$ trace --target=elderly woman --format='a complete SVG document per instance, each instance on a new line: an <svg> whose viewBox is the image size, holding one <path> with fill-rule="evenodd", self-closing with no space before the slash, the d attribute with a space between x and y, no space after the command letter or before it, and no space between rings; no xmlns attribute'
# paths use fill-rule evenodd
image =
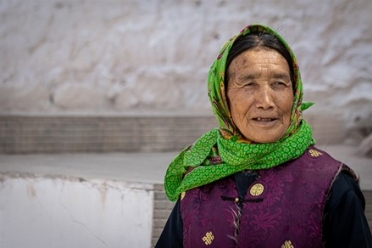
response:
<svg viewBox="0 0 372 248"><path fill-rule="evenodd" d="M178 200L155 247L163 248L172 247L216 247L220 248L239 247L372 247L371 235L364 213L364 198L358 185L357 178L350 168L314 146L311 127L302 117L302 112L312 104L302 103L302 84L299 69L294 54L282 37L270 28L262 25L255 24L247 27L225 44L210 70L208 78L208 92L214 113L219 123L219 129L212 130L201 137L191 146L183 150L170 164L165 177L165 190L169 199L173 201Z"/></svg>

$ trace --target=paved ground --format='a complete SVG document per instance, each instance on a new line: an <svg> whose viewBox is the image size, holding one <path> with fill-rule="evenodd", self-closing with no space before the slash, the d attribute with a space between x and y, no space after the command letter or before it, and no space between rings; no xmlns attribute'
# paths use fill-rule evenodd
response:
<svg viewBox="0 0 372 248"><path fill-rule="evenodd" d="M0 172L23 173L30 173L36 175L70 176L86 178L104 178L129 182L146 183L162 183L165 171L168 165L177 153L119 153L97 154L43 154L21 155L0 155ZM324 146L318 146L335 157L335 158L344 162L354 169L361 178L361 188L367 190L372 190L372 158L359 157L355 153L355 147L343 145L333 146Z"/></svg>

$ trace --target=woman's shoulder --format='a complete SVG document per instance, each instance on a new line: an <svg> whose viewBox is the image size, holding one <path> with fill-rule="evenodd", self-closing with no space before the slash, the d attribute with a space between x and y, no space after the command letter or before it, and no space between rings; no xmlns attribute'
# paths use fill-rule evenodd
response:
<svg viewBox="0 0 372 248"><path fill-rule="evenodd" d="M360 188L356 179L353 174L350 174L350 172L346 170L342 170L337 176L332 186L332 188L331 192L333 196L333 198L338 199L342 197L344 195L349 193L354 194L359 197L363 195L362 194Z"/></svg>
<svg viewBox="0 0 372 248"><path fill-rule="evenodd" d="M356 174L351 167L345 163L335 158L331 155L325 151L314 146L310 146L306 151L305 153L307 153L307 157L310 157L313 161L313 162L317 167L325 170L332 165L339 169L337 175L341 175L341 174L346 176L358 184L359 183L359 179L356 175ZM343 181L345 180L340 180Z"/></svg>

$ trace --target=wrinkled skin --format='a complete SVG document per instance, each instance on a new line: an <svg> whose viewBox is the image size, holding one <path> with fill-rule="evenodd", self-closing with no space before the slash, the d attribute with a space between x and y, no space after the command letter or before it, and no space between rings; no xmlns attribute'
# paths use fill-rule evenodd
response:
<svg viewBox="0 0 372 248"><path fill-rule="evenodd" d="M289 67L287 62L281 54L274 50L266 48L258 47L246 51L234 58L228 69L229 75L227 90L227 95L229 106L233 121L236 126L245 139L257 143L272 143L281 139L284 135L289 126L290 122L291 111L294 99Z"/></svg>

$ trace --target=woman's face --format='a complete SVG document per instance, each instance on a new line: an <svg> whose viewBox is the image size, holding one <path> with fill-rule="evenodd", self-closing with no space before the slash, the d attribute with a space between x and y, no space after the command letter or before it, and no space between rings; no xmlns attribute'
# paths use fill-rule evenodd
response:
<svg viewBox="0 0 372 248"><path fill-rule="evenodd" d="M227 89L227 97L232 118L236 126L245 138L256 143L270 143L278 141L282 138L289 126L290 122L291 111L294 99L288 63L282 55L276 51L271 49L258 47L246 51L234 58L228 69L229 77Z"/></svg>

